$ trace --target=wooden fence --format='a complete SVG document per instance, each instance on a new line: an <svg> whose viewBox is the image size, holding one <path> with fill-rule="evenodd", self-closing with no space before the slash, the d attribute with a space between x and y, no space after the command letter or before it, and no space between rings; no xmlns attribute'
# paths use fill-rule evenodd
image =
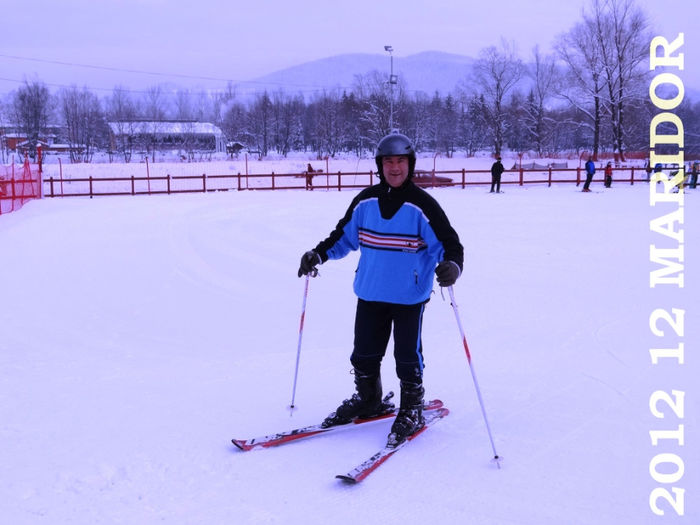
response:
<svg viewBox="0 0 700 525"><path fill-rule="evenodd" d="M44 180L44 197L55 197L137 195L147 195L255 190L313 190L336 191L364 188L377 182L376 173L363 172L314 173L311 179L304 174L240 174L216 174L114 177L94 177L65 179L52 177ZM585 171L581 168L551 168L544 169L516 169L503 171L501 185L526 185L535 184L551 186L555 184L581 184L585 179ZM473 186L491 185L490 170L471 170L463 169L444 171L416 171L415 182L422 187L458 187L463 189ZM643 182L648 180L645 170L639 167L619 167L613 169L613 184ZM592 182L597 183L603 182L603 170L598 170Z"/></svg>

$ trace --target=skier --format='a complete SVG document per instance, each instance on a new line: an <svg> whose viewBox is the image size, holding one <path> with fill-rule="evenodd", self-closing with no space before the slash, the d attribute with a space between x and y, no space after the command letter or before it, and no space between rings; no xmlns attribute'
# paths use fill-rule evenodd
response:
<svg viewBox="0 0 700 525"><path fill-rule="evenodd" d="M595 165L591 156L585 164L586 175L586 179L582 192L590 192L589 187L592 181L593 177L595 173Z"/></svg>
<svg viewBox="0 0 700 525"><path fill-rule="evenodd" d="M375 159L380 182L361 191L352 201L347 211L327 238L302 256L298 276L314 272L316 266L330 259L339 259L358 248L361 253L354 281L354 290L358 298L356 310L354 344L350 360L353 367L356 392L325 419L324 426L349 423L353 418L371 416L388 410L383 402L380 369L393 326L395 366L401 390L399 411L392 425L387 444L393 448L423 427L423 360L421 336L423 312L432 292L434 272L440 286L452 286L461 274L463 265L463 249L458 236L441 207L433 197L412 182L416 160L415 152L409 138L395 131L378 142Z"/></svg>
<svg viewBox="0 0 700 525"><path fill-rule="evenodd" d="M612 177L613 171L612 167L611 162L608 162L605 168L604 175L604 185L606 188L610 188L612 183Z"/></svg>
<svg viewBox="0 0 700 525"><path fill-rule="evenodd" d="M496 186L496 192L500 193L501 176L504 170L504 167L501 162L501 158L502 157L498 156L496 162L493 163L491 169L492 182L491 183L490 193L494 193L494 186Z"/></svg>

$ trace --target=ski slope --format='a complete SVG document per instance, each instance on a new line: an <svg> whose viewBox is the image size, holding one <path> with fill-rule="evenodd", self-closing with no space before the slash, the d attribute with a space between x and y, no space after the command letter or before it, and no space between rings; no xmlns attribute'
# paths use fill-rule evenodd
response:
<svg viewBox="0 0 700 525"><path fill-rule="evenodd" d="M649 231L649 220L660 213L649 205L647 184L615 185L609 191L596 184L596 193L582 194L576 187L506 187L503 195L488 194L485 188L433 190L465 244L466 270L454 289L503 468L496 469L452 309L437 287L425 312L424 331L426 398L442 398L451 414L410 443L360 485L348 487L334 478L370 456L385 442L389 421L267 450L240 452L229 441L318 422L352 391L349 360L355 303L351 285L358 254L324 264L309 286L295 413L287 411L291 396L304 283L296 275L300 255L329 233L345 210L355 192L234 192L198 195L37 200L0 219L0 513L5 524L168 523L392 524L419 523L501 525L642 525L662 522L649 508L649 492L660 485L649 475L649 461L660 452L678 453L686 469L677 486L686 490L685 517L675 517L666 503L664 523L699 523L698 332L700 287L696 276L700 254L698 193L686 195L685 289L649 287L649 245L659 239ZM653 366L648 351L661 341L650 332L648 317L655 308L685 308L686 364ZM648 406L652 391L673 389L686 391L684 420L654 418ZM685 446L651 445L649 431L676 427L685 424ZM390 352L383 366L384 390L398 389Z"/></svg>

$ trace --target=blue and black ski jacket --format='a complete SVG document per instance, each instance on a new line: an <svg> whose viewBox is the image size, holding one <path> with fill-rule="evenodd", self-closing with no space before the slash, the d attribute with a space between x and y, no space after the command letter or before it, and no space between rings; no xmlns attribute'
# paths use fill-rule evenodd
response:
<svg viewBox="0 0 700 525"><path fill-rule="evenodd" d="M377 301L402 304L417 304L428 300L433 287L434 271L438 261L447 260L455 262L462 272L463 264L463 249L458 236L441 207L432 196L409 180L398 188L393 188L384 181L365 189L354 198L346 213L328 237L317 245L315 250L324 262L330 259L340 259L351 251L360 249L361 254L354 282L354 291L359 298L368 301Z"/></svg>

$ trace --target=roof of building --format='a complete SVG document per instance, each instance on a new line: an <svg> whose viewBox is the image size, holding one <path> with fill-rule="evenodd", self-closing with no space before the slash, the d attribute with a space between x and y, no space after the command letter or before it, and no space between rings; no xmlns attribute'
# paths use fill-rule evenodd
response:
<svg viewBox="0 0 700 525"><path fill-rule="evenodd" d="M218 126L208 122L184 121L152 121L137 120L133 121L111 121L107 123L114 134L122 134L127 131L132 134L149 134L153 133L164 134L172 134L174 135L183 134L212 135L219 136L224 134Z"/></svg>

